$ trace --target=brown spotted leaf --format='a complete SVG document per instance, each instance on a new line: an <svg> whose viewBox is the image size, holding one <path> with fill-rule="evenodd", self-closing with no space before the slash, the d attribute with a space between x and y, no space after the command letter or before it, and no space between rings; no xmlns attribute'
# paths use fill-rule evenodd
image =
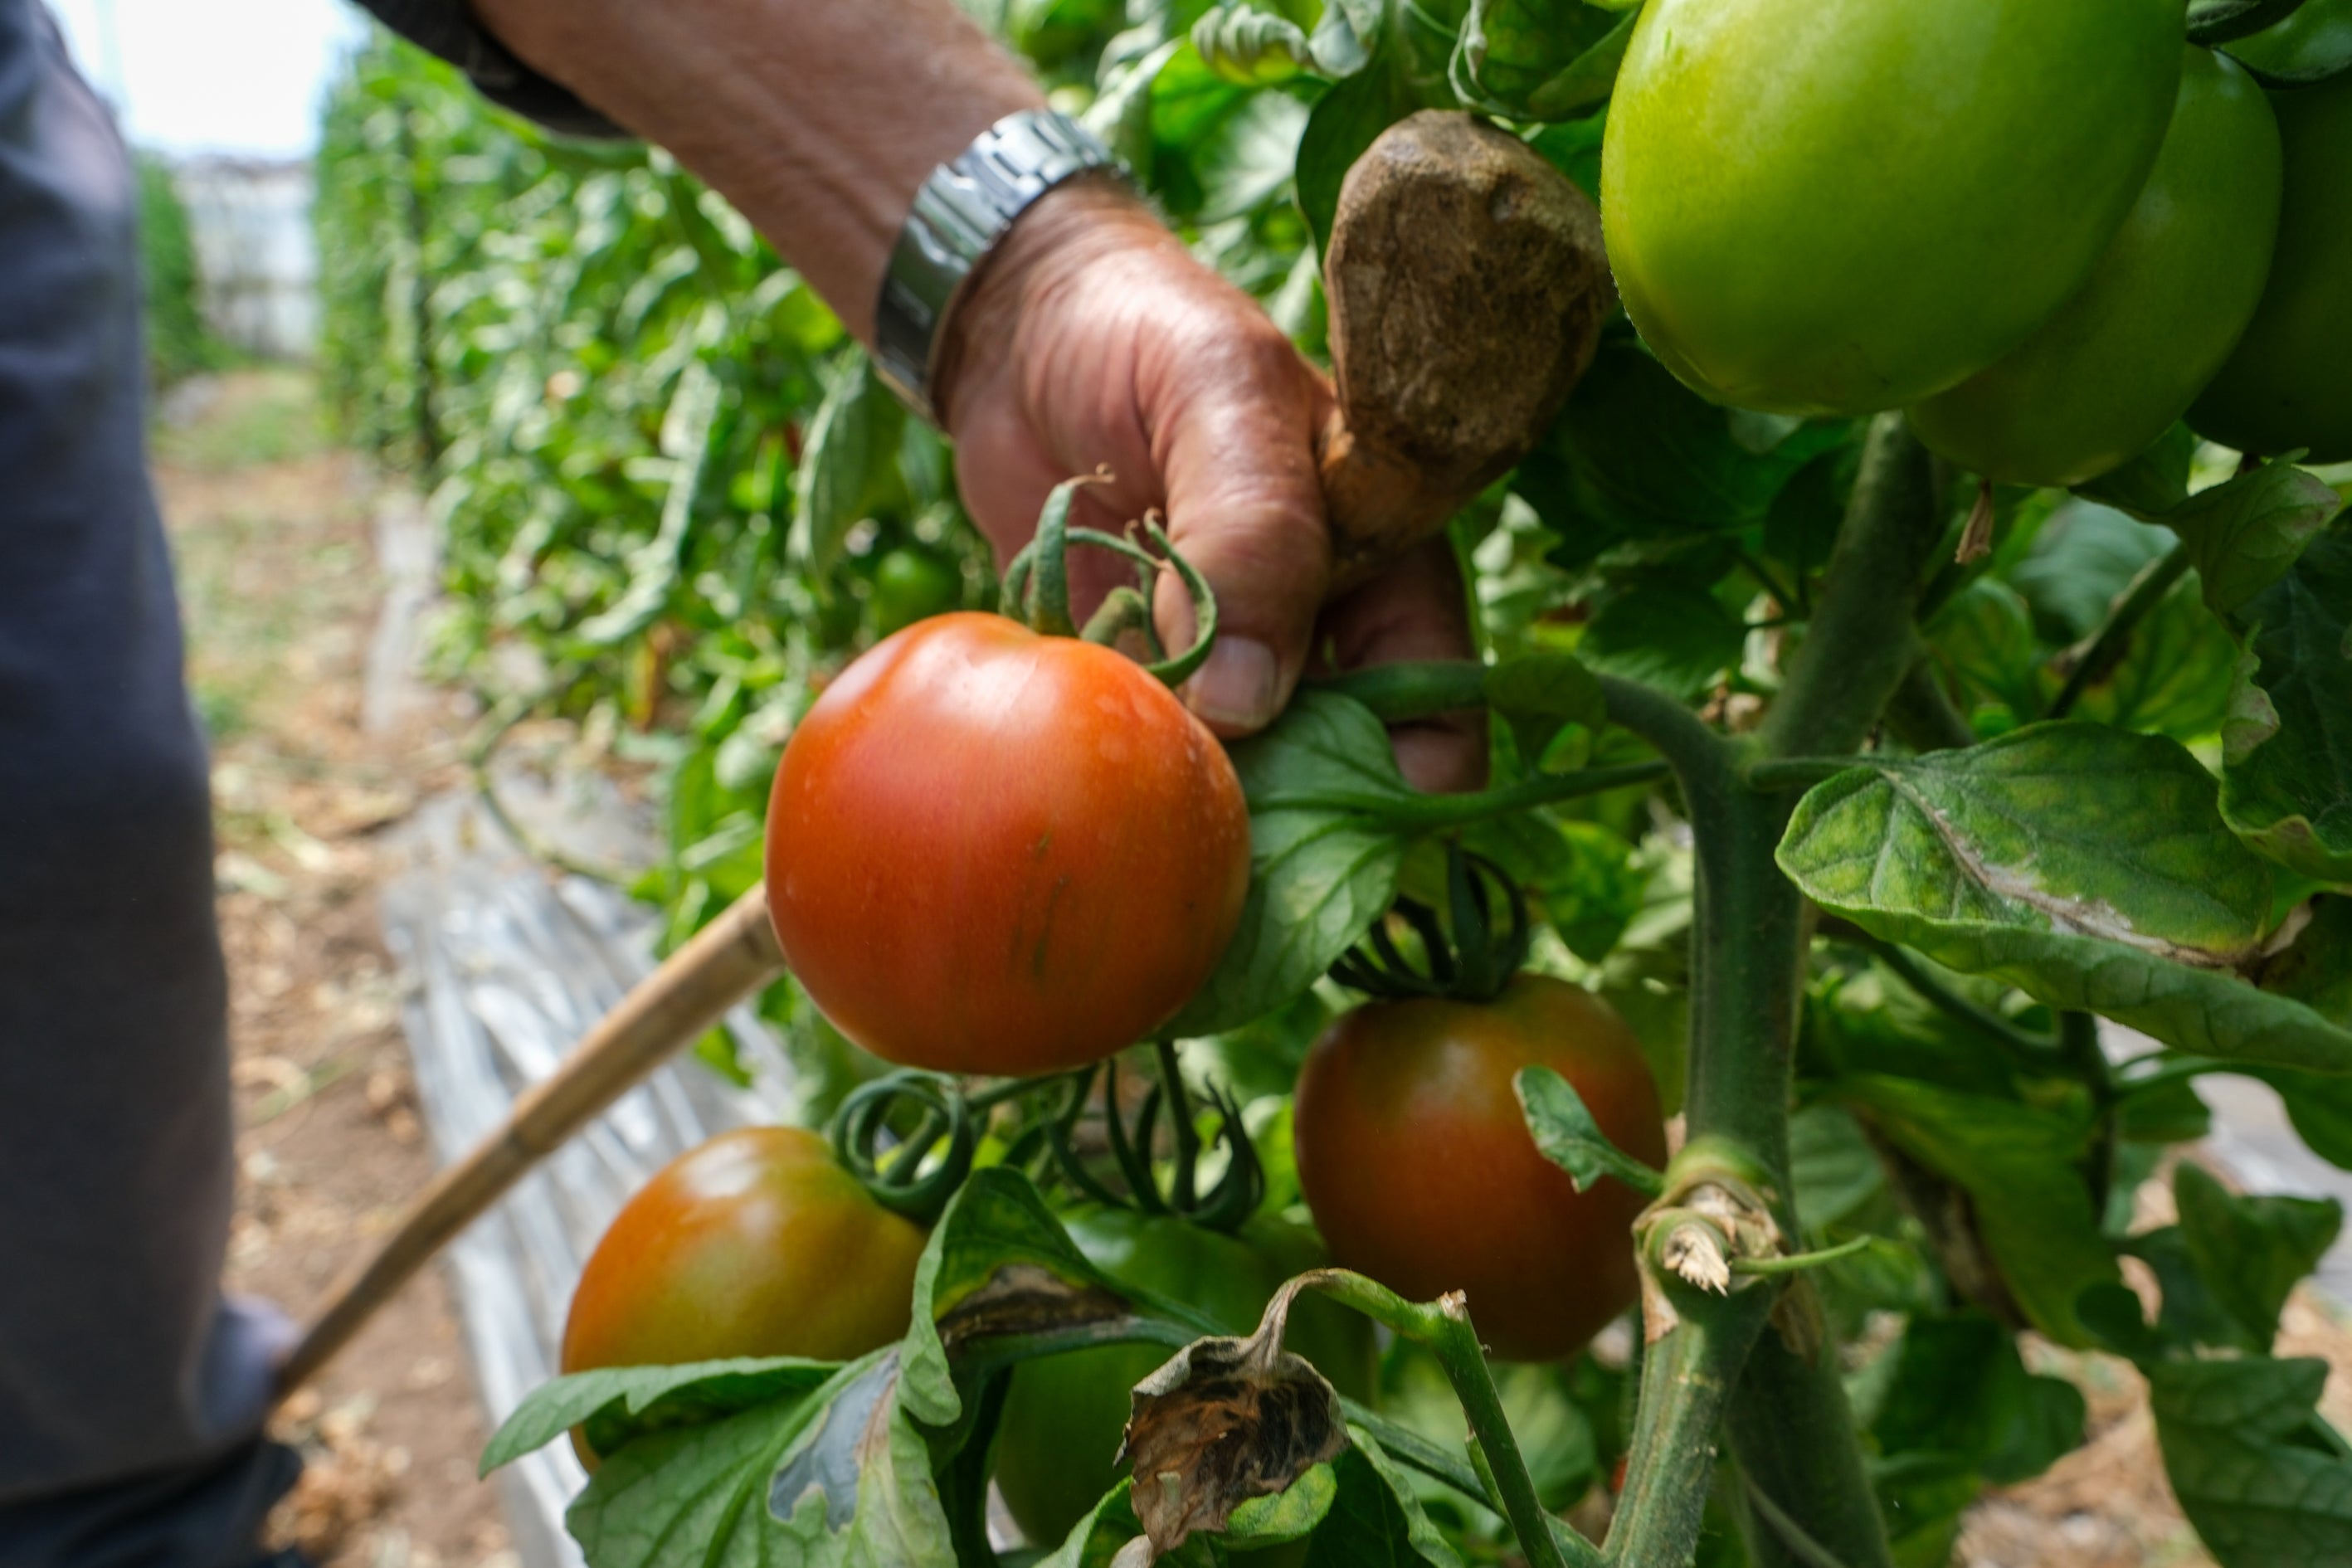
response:
<svg viewBox="0 0 2352 1568"><path fill-rule="evenodd" d="M1235 1510L1249 1500L1284 1491L1316 1466L1335 1458L1349 1443L1338 1394L1307 1362L1280 1347L1289 1308L1297 1288L1295 1281L1276 1294L1256 1332L1245 1338L1204 1338L1189 1345L1136 1388L1122 1459L1133 1472L1132 1505L1156 1553L1171 1552L1195 1531L1222 1531Z"/></svg>

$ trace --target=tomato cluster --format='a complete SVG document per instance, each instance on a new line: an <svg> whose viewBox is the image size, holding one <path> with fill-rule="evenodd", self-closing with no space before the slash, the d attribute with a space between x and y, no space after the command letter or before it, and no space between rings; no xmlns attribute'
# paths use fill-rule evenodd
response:
<svg viewBox="0 0 2352 1568"><path fill-rule="evenodd" d="M1662 362L1703 395L1739 406L1801 415L1851 415L1904 406L1929 447L1990 479L2041 485L2080 484L2136 457L2185 414L2199 432L2257 455L2306 448L2322 462L2352 456L2352 402L2340 390L2352 323L2352 79L2266 93L2233 59L2184 42L2184 8L2174 0L1988 0L1921 6L1850 0L1654 0L1635 27L1608 119L1602 172L1607 244L1629 314Z"/></svg>

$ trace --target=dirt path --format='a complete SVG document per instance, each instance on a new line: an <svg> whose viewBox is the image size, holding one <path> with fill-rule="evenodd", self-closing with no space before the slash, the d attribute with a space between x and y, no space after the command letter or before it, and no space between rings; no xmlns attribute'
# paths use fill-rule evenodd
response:
<svg viewBox="0 0 2352 1568"><path fill-rule="evenodd" d="M229 1288L270 1297L299 1316L429 1174L433 1164L415 1110L396 1009L396 976L380 939L375 893L389 858L379 840L426 795L453 784L454 711L413 713L390 732L367 733L360 723L364 667L383 588L371 541L375 484L363 464L330 447L319 426L313 385L297 372L234 374L183 400L186 415L157 434L156 472L187 619L190 683L213 734L220 913L229 970L242 1178L229 1260ZM510 1568L514 1562L495 1490L473 1479L485 1435L445 1279L436 1271L409 1289L279 1421L280 1434L307 1450L310 1469L276 1521L279 1535L338 1568Z"/></svg>

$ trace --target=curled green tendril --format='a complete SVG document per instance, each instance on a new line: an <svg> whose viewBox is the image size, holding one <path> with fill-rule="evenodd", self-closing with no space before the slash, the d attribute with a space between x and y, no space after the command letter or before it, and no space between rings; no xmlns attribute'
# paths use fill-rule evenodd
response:
<svg viewBox="0 0 2352 1568"><path fill-rule="evenodd" d="M1069 479L1054 488L1043 510L1034 537L1009 563L1003 577L1002 601L1020 607L1020 618L1040 635L1076 637L1108 647L1130 633L1139 636L1152 657L1145 669L1172 689L1190 678L1208 658L1218 628L1218 608L1213 592L1204 578L1175 548L1156 517L1148 516L1138 525L1150 548L1128 537L1069 524L1069 513L1079 488L1109 480L1107 470ZM1114 588L1083 629L1076 626L1071 608L1067 563L1068 551L1077 544L1104 549L1122 556L1137 568L1136 583ZM1184 584L1195 609L1194 638L1185 652L1171 658L1156 629L1150 607L1160 572L1172 568Z"/></svg>

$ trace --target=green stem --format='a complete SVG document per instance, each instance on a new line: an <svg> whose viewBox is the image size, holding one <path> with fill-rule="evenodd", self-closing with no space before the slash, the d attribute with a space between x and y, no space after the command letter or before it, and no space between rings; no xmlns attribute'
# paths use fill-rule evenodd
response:
<svg viewBox="0 0 2352 1568"><path fill-rule="evenodd" d="M1741 776L1750 789L1770 793L1805 790L1865 763L1897 760L1850 755L1828 757L1804 757L1759 760L1743 768Z"/></svg>
<svg viewBox="0 0 2352 1568"><path fill-rule="evenodd" d="M2137 624L2165 598L2191 565L2185 542L2142 569L2115 600L2104 623L2091 637L2067 652L2071 666L2065 681L2045 717L2053 720L2065 718L2095 680L2099 679L2118 660Z"/></svg>
<svg viewBox="0 0 2352 1568"><path fill-rule="evenodd" d="M1801 1527L1806 1543L1854 1568L1887 1568L1892 1560L1884 1525L1864 1464L1853 1416L1809 1279L1790 1280L1777 1321L1808 1321L1815 1326L1811 1354L1800 1354L1780 1331L1763 1333L1744 1367L1727 1425L1731 1446L1748 1482ZM1811 1559L1787 1537L1751 1534L1748 1544L1755 1568L1810 1568Z"/></svg>
<svg viewBox="0 0 2352 1568"><path fill-rule="evenodd" d="M1556 1531L1550 1515L1545 1510L1509 1424L1477 1335L1461 1297L1454 1293L1428 1305L1412 1303L1364 1277L1343 1270L1325 1269L1305 1276L1303 1281L1430 1350L1449 1379L1466 1415L1496 1505L1511 1526L1530 1568L1598 1568L1601 1555L1567 1531Z"/></svg>
<svg viewBox="0 0 2352 1568"><path fill-rule="evenodd" d="M1848 511L1825 572L1817 611L1759 733L1762 752L1774 758L1853 752L1862 743L1920 654L1915 617L1924 578L1945 530L1931 463L1900 412L1879 415L1871 426Z"/></svg>
<svg viewBox="0 0 2352 1568"><path fill-rule="evenodd" d="M1612 1519L1605 1555L1611 1568L1687 1568L1697 1544L1716 1465L1717 1436L1741 1369L1768 1318L1772 1291L1757 1288L1713 1304L1703 1316L1687 1316L1643 1352L1641 1392L1625 1486Z"/></svg>
<svg viewBox="0 0 2352 1568"><path fill-rule="evenodd" d="M1764 1258L1734 1258L1729 1266L1733 1275L1765 1277L1791 1275L1804 1272L1859 1253L1870 1247L1877 1238L1866 1234L1855 1237L1842 1244L1809 1252Z"/></svg>
<svg viewBox="0 0 2352 1568"><path fill-rule="evenodd" d="M2121 1097L2099 1038L2097 1016L2085 1011L2059 1014L2060 1047L2068 1064L2091 1092L2095 1118L2093 1142L2087 1156L2087 1175L2095 1215L2105 1215L2112 1184L2118 1142Z"/></svg>
<svg viewBox="0 0 2352 1568"><path fill-rule="evenodd" d="M1305 689L1348 697L1367 706L1385 723L1399 723L1486 707L1485 681L1488 667L1477 661L1464 659L1387 664L1305 683Z"/></svg>
<svg viewBox="0 0 2352 1568"><path fill-rule="evenodd" d="M1940 1010L2001 1042L2021 1065L2033 1071L2047 1072L2059 1066L2060 1041L2028 1031L2000 1014L1982 1006L1944 984L1897 945L1857 930L1851 935L1841 930L1838 940L1849 940L1867 949L1910 989Z"/></svg>
<svg viewBox="0 0 2352 1568"><path fill-rule="evenodd" d="M1260 812L1277 809L1328 810L1360 813L1395 829L1425 831L1469 826L1544 805L1615 789L1651 783L1665 776L1666 766L1660 763L1640 763L1561 773L1539 773L1509 785L1487 791L1454 795L1325 793L1276 794L1255 800L1253 807Z"/></svg>
<svg viewBox="0 0 2352 1568"><path fill-rule="evenodd" d="M1164 1038L1154 1043L1165 1108L1170 1115L1175 1158L1172 1186L1171 1205L1179 1215L1191 1215L1196 1209L1196 1176L1200 1148L1198 1131L1193 1121L1191 1099L1185 1088L1174 1040Z"/></svg>
<svg viewBox="0 0 2352 1568"><path fill-rule="evenodd" d="M1766 1492L1750 1480L1746 1488L1746 1497L1754 1510L1779 1539L1780 1544L1808 1568L1845 1568L1839 1559L1818 1542Z"/></svg>

